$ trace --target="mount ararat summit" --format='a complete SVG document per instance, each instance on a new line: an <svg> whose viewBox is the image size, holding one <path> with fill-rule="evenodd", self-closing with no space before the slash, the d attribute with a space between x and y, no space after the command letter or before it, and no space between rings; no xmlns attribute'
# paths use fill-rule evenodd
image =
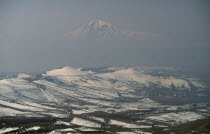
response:
<svg viewBox="0 0 210 134"><path fill-rule="evenodd" d="M118 29L114 26L111 23L95 19L97 20L92 20L87 24L79 28L72 32L71 33L72 36L78 38L86 38L97 39L95 38L104 39L114 39L118 38L129 39L145 40L158 39L162 36L158 33L148 32L142 31L144 32L125 31L121 29Z"/></svg>
<svg viewBox="0 0 210 134"><path fill-rule="evenodd" d="M96 37L109 38L115 36L119 34L119 31L111 24L107 22L99 20L91 20L88 24L82 27L81 27L73 32L72 31L72 35L73 35L77 37Z"/></svg>

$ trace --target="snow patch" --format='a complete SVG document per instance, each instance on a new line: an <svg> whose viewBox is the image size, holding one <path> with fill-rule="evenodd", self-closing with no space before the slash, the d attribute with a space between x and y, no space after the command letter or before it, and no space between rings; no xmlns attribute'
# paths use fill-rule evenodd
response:
<svg viewBox="0 0 210 134"><path fill-rule="evenodd" d="M72 124L88 127L92 127L99 128L102 126L100 124L90 121L82 119L83 118L76 117L72 119L74 120L71 121Z"/></svg>
<svg viewBox="0 0 210 134"><path fill-rule="evenodd" d="M33 127L25 129L28 131L35 130L39 130L41 128L39 126L35 126Z"/></svg>
<svg viewBox="0 0 210 134"><path fill-rule="evenodd" d="M30 77L32 75L24 74L18 74L18 77L19 79L26 78Z"/></svg>
<svg viewBox="0 0 210 134"><path fill-rule="evenodd" d="M6 128L0 129L0 134L8 133L9 132L19 129L18 127L15 127L11 128Z"/></svg>
<svg viewBox="0 0 210 134"><path fill-rule="evenodd" d="M110 120L110 124L113 125L122 126L120 127L129 128L150 128L153 126L147 126L132 124L120 121L114 120Z"/></svg>
<svg viewBox="0 0 210 134"><path fill-rule="evenodd" d="M169 121L176 124L181 124L189 121L193 121L199 119L205 118L204 116L193 112L183 112L179 113L172 113L164 114L157 116L153 116L147 117L147 119L161 121L165 122Z"/></svg>

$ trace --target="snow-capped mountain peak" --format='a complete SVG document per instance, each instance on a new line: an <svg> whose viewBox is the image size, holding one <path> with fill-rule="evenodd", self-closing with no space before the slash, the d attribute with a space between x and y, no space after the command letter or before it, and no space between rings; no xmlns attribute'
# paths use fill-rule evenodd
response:
<svg viewBox="0 0 210 134"><path fill-rule="evenodd" d="M113 37L111 36L116 35L117 31L116 29L111 23L100 20L91 20L88 24L83 27L80 28L73 32L73 35L79 36L83 35L81 36L96 37Z"/></svg>
<svg viewBox="0 0 210 134"><path fill-rule="evenodd" d="M144 40L157 39L161 38L161 36L159 33L147 32L140 32L124 31L126 30L116 28L115 26L108 22L102 21L103 20L94 19L96 20L91 20L90 22L83 26L71 32L70 33L71 36L74 37L81 39L81 37L83 38L98 39L96 38L103 39L135 39L139 40L144 39Z"/></svg>
<svg viewBox="0 0 210 134"><path fill-rule="evenodd" d="M109 35L107 34L112 34L116 32L115 28L110 23L99 20L91 20L89 24L85 26L82 30L82 32L92 33L99 34L105 34Z"/></svg>
<svg viewBox="0 0 210 134"><path fill-rule="evenodd" d="M111 26L111 24L107 22L99 20L91 20L89 24L87 25L90 26L99 26L97 27L106 26Z"/></svg>

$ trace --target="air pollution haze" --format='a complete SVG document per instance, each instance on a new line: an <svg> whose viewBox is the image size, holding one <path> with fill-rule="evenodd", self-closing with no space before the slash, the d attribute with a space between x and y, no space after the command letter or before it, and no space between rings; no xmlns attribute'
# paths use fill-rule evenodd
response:
<svg viewBox="0 0 210 134"><path fill-rule="evenodd" d="M210 134L210 64L209 60L210 56L210 0L178 0L174 1L164 0L49 0L0 0L0 134L9 133L34 133L38 134L87 133L140 134Z"/></svg>
<svg viewBox="0 0 210 134"><path fill-rule="evenodd" d="M165 0L155 1L136 1L130 2L125 0L121 1L98 1L94 0L86 1L54 1L30 1L23 1L4 0L0 2L0 60L1 64L0 68L1 72L32 72L43 71L67 65L75 67L90 67L113 66L174 66L191 68L198 72L203 71L209 74L209 69L210 65L208 61L209 55L209 3L207 0L199 1L183 1L179 0L174 2ZM75 39L74 35L83 35L88 33L89 39L83 37ZM100 24L93 29L94 24L90 25L91 21L97 23L98 19ZM105 25L100 29L99 25ZM99 38L98 36L105 36Z"/></svg>

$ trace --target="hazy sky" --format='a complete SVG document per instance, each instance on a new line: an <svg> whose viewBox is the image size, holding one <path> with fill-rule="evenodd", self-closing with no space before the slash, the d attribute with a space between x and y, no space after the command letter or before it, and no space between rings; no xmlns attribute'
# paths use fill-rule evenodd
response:
<svg viewBox="0 0 210 134"><path fill-rule="evenodd" d="M0 72L36 72L64 66L81 67L114 66L182 66L197 70L209 72L210 65L209 61L210 57L210 21L209 12L210 4L209 0L0 0ZM76 41L71 38L69 33L82 26L87 25L91 19L99 19L109 22L118 29L134 32L147 32L160 34L162 38L154 39L143 39L133 40L131 39L118 41L112 40L106 41L102 40L92 41Z"/></svg>

